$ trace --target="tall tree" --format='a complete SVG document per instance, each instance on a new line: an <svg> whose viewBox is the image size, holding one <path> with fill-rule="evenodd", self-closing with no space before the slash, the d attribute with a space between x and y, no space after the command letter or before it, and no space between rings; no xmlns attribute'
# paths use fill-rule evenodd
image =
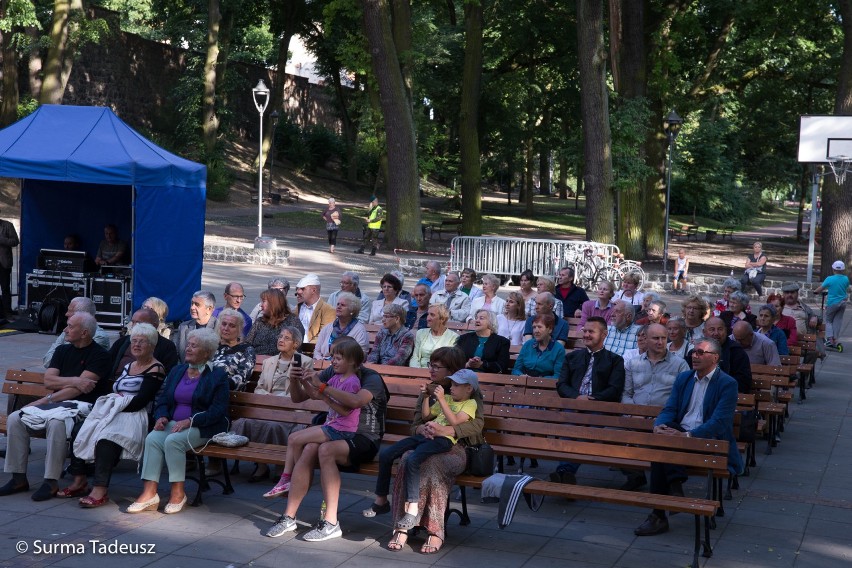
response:
<svg viewBox="0 0 852 568"><path fill-rule="evenodd" d="M852 259L852 241L849 237L852 233L852 179L847 179L845 183L838 185L832 176L826 176L823 189L822 212L822 242L821 271L823 275L831 275L831 264L839 258L848 264ZM840 12L843 37L843 51L835 103L835 115L852 116L852 0L838 0L838 7Z"/></svg>
<svg viewBox="0 0 852 568"><path fill-rule="evenodd" d="M603 0L577 0L577 22L581 112L583 131L585 172L584 179L587 203L586 226L586 239L594 241L612 243L614 235L611 144L606 77L606 52L603 33Z"/></svg>
<svg viewBox="0 0 852 568"><path fill-rule="evenodd" d="M70 41L74 19L82 14L82 0L54 0L54 6L53 17L50 32L50 43L44 65L44 76L41 93L39 98L40 104L61 104L64 94L65 88L73 59L73 54L69 53Z"/></svg>
<svg viewBox="0 0 852 568"><path fill-rule="evenodd" d="M372 59L373 72L378 86L381 109L383 114L388 160L393 167L388 168L387 193L387 233L390 247L419 248L422 243L419 189L414 122L412 108L397 46L393 40L400 36L404 21L392 22L388 0L362 0L364 28ZM394 18L404 16L406 12L397 5L403 0L395 0Z"/></svg>
<svg viewBox="0 0 852 568"><path fill-rule="evenodd" d="M206 155L211 157L216 145L219 126L219 121L216 111L217 72L217 63L219 56L219 36L221 20L220 4L218 0L208 0L207 7L207 40L203 73L204 77L203 84L202 111L202 137Z"/></svg>
<svg viewBox="0 0 852 568"><path fill-rule="evenodd" d="M483 58L483 33L484 21L482 0L469 0L464 7L465 41L459 121L459 144L462 204L462 230L465 235L482 235L481 179L481 171L479 139L479 105L481 89Z"/></svg>

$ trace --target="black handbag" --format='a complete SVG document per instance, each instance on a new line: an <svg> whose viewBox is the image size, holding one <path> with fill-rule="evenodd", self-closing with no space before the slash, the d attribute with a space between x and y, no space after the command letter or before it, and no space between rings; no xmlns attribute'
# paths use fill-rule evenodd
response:
<svg viewBox="0 0 852 568"><path fill-rule="evenodd" d="M747 410L739 411L741 418L737 440L741 442L751 443L755 441L757 437L757 426L759 418L759 415L757 411L752 409L753 410Z"/></svg>
<svg viewBox="0 0 852 568"><path fill-rule="evenodd" d="M492 475L495 469L495 456L492 447L487 443L483 443L478 445L467 446L466 450L467 458L467 473L479 477L486 477Z"/></svg>

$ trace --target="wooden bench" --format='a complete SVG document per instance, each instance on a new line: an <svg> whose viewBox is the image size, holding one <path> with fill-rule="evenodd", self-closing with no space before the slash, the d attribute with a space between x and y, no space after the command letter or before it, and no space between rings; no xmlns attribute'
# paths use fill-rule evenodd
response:
<svg viewBox="0 0 852 568"><path fill-rule="evenodd" d="M2 389L3 393L7 395L7 408L5 414L0 415L0 433L6 434L7 416L29 403L54 392L44 386L44 373L10 369L6 373ZM45 436L42 431L40 437Z"/></svg>
<svg viewBox="0 0 852 568"><path fill-rule="evenodd" d="M732 237L734 229L733 226L725 226L717 229L719 235L722 240L725 240L725 237L732 241Z"/></svg>
<svg viewBox="0 0 852 568"><path fill-rule="evenodd" d="M428 228L430 236L429 235L430 240L434 240L435 233L437 233L439 240L442 240L442 234L445 232L452 232L460 236L462 231L463 218L459 217L452 219L445 219L436 224L430 224L424 227L424 239L425 237L425 229Z"/></svg>

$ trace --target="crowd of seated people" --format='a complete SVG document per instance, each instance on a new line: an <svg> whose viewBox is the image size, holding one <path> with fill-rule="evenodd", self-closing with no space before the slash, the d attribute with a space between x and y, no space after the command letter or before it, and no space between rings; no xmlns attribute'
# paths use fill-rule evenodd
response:
<svg viewBox="0 0 852 568"><path fill-rule="evenodd" d="M299 434L298 452L288 457L285 510L265 534L273 538L296 529L295 515L309 487L310 473L319 465L327 512L304 540L319 541L341 536L337 512L340 484L338 466L355 467L378 456L388 393L378 373L365 364L425 367L452 409L451 390L465 384L475 405L443 425L432 420L448 411L422 405L430 393L424 389L412 427L414 437L450 437L454 443L420 463L417 477L403 464L390 492L386 486L364 516L393 513L395 528L389 549L402 549L410 526L423 526L429 535L421 553L437 553L444 541L444 513L454 477L464 470L464 445L482 442L483 408L476 372L552 378L560 397L666 405L671 393L680 393L695 372L721 374L728 390L750 391L750 363L776 363L797 335L815 327L816 313L798 298L798 285L786 283L783 296L773 295L753 313L737 279L726 281L726 295L716 302L718 317L711 314L707 300L695 294L684 299L681 315L669 315L658 293L640 291L638 279L626 277L617 295L612 282L600 282L593 300L573 284L574 269L563 266L556 279L524 271L519 291L498 296L501 280L492 274L481 275L481 289L472 270L445 273L433 262L409 294L404 289L402 275L383 274L375 301L361 291L359 274L347 270L328 300L321 298L319 278L311 273L297 281L295 306L288 302L289 280L272 278L251 314L242 309L246 288L236 281L226 285L221 307L212 292L200 289L190 297L189 319L172 327L166 322L170 306L155 296L145 300L123 335L110 347L108 337L96 324L91 299L77 298L68 306L68 326L45 355L45 386L54 392L36 405L72 400L91 405L90 415L67 437L63 421L48 419L44 482L32 496L36 502L54 497L77 498L81 508L107 506L111 474L121 458L141 462L141 491L126 511L178 513L186 506L187 451L205 445L213 435L230 430L258 443L284 445L305 426L247 417L228 424L229 391L249 390L257 394L327 402L331 416L318 436ZM5 471L12 475L0 489L0 497L30 490L26 473L30 434L15 412L8 419L9 439ZM693 417L677 417L655 429L660 435L675 435L672 431L705 433ZM670 490L684 479L652 469L651 491ZM667 529L666 519L656 510L635 533L644 537ZM549 479L561 483L575 483L579 464L561 463ZM648 483L643 473L627 470L624 489L636 490ZM270 465L257 463L247 481L255 483L270 479ZM170 485L164 508L157 492L164 465ZM60 471L69 458L70 485L59 488ZM212 459L205 474L218 476L224 464ZM578 317L582 340L569 340L569 331ZM421 501L413 507L411 483L420 487ZM723 429L705 435L727 439L729 432ZM256 383L251 382L259 359L261 371Z"/></svg>

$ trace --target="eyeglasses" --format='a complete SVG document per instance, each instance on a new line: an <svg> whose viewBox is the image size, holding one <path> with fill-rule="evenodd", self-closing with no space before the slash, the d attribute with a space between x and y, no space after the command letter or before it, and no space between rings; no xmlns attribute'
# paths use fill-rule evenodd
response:
<svg viewBox="0 0 852 568"><path fill-rule="evenodd" d="M706 354L713 354L718 355L718 353L716 352L711 351L707 351L700 349L694 349L692 353L694 354L692 355L697 355L702 356Z"/></svg>

